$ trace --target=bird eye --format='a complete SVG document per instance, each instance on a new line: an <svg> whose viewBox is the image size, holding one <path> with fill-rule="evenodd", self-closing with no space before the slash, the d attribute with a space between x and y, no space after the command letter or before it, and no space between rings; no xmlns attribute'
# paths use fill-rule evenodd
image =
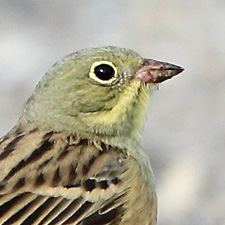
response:
<svg viewBox="0 0 225 225"><path fill-rule="evenodd" d="M99 82L100 83L104 84L108 84L112 82L112 81L116 79L117 75L117 70L115 66L110 62L106 61L99 61L101 62L97 62L93 63L91 68L89 76L93 79Z"/></svg>
<svg viewBox="0 0 225 225"><path fill-rule="evenodd" d="M103 80L110 80L113 76L114 78L114 73L115 73L114 69L109 65L105 64L101 64L101 65L96 66L94 70L95 75L100 79Z"/></svg>

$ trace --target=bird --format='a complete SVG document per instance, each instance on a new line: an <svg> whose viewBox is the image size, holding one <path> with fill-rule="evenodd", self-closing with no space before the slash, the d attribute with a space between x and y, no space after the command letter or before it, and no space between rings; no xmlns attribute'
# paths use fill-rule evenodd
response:
<svg viewBox="0 0 225 225"><path fill-rule="evenodd" d="M172 64L142 57L131 49L112 46L84 49L71 54L63 58L52 66L37 85L33 93L26 103L17 123L5 136L0 139L0 224L4 225L13 224L28 225L32 224L43 225L64 224L87 225L153 225L157 224L157 200L152 170L146 153L141 144L141 136L147 113L148 103L155 85L169 79L182 72L184 68Z"/></svg>

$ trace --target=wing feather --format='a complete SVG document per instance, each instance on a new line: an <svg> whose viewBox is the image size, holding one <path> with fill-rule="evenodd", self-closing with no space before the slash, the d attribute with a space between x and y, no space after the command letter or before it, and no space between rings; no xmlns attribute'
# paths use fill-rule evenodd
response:
<svg viewBox="0 0 225 225"><path fill-rule="evenodd" d="M15 129L1 140L0 147L0 189L0 224L19 224L23 225L34 224L44 225L63 224L73 224L86 225L90 223L94 225L109 224L114 224L123 212L123 206L125 202L124 194L126 191L121 188L121 177L127 169L124 162L126 157L125 154L102 143L99 143L86 139L61 133L57 133L51 132L47 133L36 130L24 133L19 129Z"/></svg>

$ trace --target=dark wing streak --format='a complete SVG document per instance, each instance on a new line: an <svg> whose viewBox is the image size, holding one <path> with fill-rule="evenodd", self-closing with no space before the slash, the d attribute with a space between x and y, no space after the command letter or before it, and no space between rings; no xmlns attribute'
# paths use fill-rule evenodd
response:
<svg viewBox="0 0 225 225"><path fill-rule="evenodd" d="M28 193L22 193L20 194L12 194L4 196L1 198L0 205L0 224L2 224L22 208L26 205L28 204L36 198L36 196Z"/></svg>
<svg viewBox="0 0 225 225"><path fill-rule="evenodd" d="M74 224L74 223L79 221L78 219L85 217L85 216L88 212L90 208L95 204L87 201L74 213L65 221L64 222L63 224Z"/></svg>
<svg viewBox="0 0 225 225"><path fill-rule="evenodd" d="M36 161L42 157L43 157L44 154L53 148L54 142L50 141L49 138L50 140L49 134L47 134L43 137L43 141L42 141L40 146L32 152L28 158L21 161L14 167L10 170L10 171L5 177L3 181L6 181L12 177L18 172L28 165Z"/></svg>
<svg viewBox="0 0 225 225"><path fill-rule="evenodd" d="M122 198L126 197L125 196L125 194L121 194L121 195L113 199L110 199L110 201L108 200L106 204L100 209L98 211L101 216L101 214L105 214L107 213L115 208L116 208L124 204L124 201L122 201Z"/></svg>
<svg viewBox="0 0 225 225"><path fill-rule="evenodd" d="M124 193L123 195L122 193L121 195L115 198L112 198L107 201L107 203L102 206L99 210L81 221L82 222L78 224L81 225L89 225L90 223L93 225L102 225L117 224L117 223L123 214L124 212L123 204L124 206L124 201L121 199L125 197Z"/></svg>
<svg viewBox="0 0 225 225"><path fill-rule="evenodd" d="M37 220L43 215L41 214L45 214L47 209L52 205L50 204L54 204L54 203L57 199L53 197L44 197L44 201L40 202L40 204L38 204L33 208L30 213L26 215L26 219L20 224L22 225L37 224Z"/></svg>
<svg viewBox="0 0 225 225"><path fill-rule="evenodd" d="M24 138L24 134L20 134L22 135L17 136L11 141L1 150L3 151L0 155L0 160L3 160L7 158L10 154L10 153L14 151L17 145L21 139L23 136Z"/></svg>
<svg viewBox="0 0 225 225"><path fill-rule="evenodd" d="M39 225L44 224L44 225L61 224L68 220L76 213L77 216L80 216L88 210L93 203L88 203L81 197L77 199L73 200L66 200L61 197L55 198L54 197L42 196L31 193L22 193L15 195L9 194L8 197L4 196L1 199L0 213L0 224L5 225L13 224L14 223L22 225L39 224Z"/></svg>
<svg viewBox="0 0 225 225"><path fill-rule="evenodd" d="M44 218L40 221L39 225L46 225L50 223L55 218L60 214L61 210L65 209L70 203L70 201L69 200L60 198L60 202L55 206L54 206L48 214L44 215Z"/></svg>
<svg viewBox="0 0 225 225"><path fill-rule="evenodd" d="M122 205L119 205L106 213L102 214L99 214L99 210L88 217L82 220L79 224L80 225L102 225L113 224L117 224L116 221L117 223L119 219L123 213L124 209L123 211Z"/></svg>
<svg viewBox="0 0 225 225"><path fill-rule="evenodd" d="M110 224L117 220L122 214L123 213L123 209L122 207L124 203L124 202L119 200L124 197L124 193L116 198L112 198L106 202L108 203L103 205L99 210L98 208L100 207L94 207L95 205L97 203L92 203L87 201L70 217L65 221L64 221L63 225L70 224L81 224L90 225L88 224L97 225L106 224L110 223ZM93 209L94 208L94 210L90 210Z"/></svg>
<svg viewBox="0 0 225 225"><path fill-rule="evenodd" d="M69 218L73 212L77 210L77 209L80 205L81 204L82 204L84 200L83 198L79 198L74 200L67 206L69 207L67 207L58 214L58 216L53 219L48 225L59 224L60 221L60 224L63 224L64 221L67 220L68 216Z"/></svg>
<svg viewBox="0 0 225 225"><path fill-rule="evenodd" d="M24 133L23 130L20 129L20 127L15 126L9 133L1 138L0 139L0 151L4 151L0 154L0 160L2 160L9 156L9 154L15 150L17 145L22 138L26 135L28 135L38 130L36 129L32 130L27 133Z"/></svg>
<svg viewBox="0 0 225 225"><path fill-rule="evenodd" d="M25 204L23 204L21 208L18 210L13 211L14 214L9 217L4 223L4 225L8 224L12 224L16 222L17 224L21 224L23 220L29 216L29 214L33 212L38 206L38 205L42 204L43 200L44 202L46 198L45 198L41 196L37 196L33 195L34 199L32 199L29 203Z"/></svg>

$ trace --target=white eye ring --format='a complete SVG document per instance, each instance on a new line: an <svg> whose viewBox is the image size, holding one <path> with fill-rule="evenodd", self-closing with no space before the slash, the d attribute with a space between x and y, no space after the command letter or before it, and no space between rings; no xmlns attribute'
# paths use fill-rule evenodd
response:
<svg viewBox="0 0 225 225"><path fill-rule="evenodd" d="M98 82L102 84L109 84L117 78L117 69L114 65L114 64L108 61L98 61L93 63L90 70L89 77Z"/></svg>

